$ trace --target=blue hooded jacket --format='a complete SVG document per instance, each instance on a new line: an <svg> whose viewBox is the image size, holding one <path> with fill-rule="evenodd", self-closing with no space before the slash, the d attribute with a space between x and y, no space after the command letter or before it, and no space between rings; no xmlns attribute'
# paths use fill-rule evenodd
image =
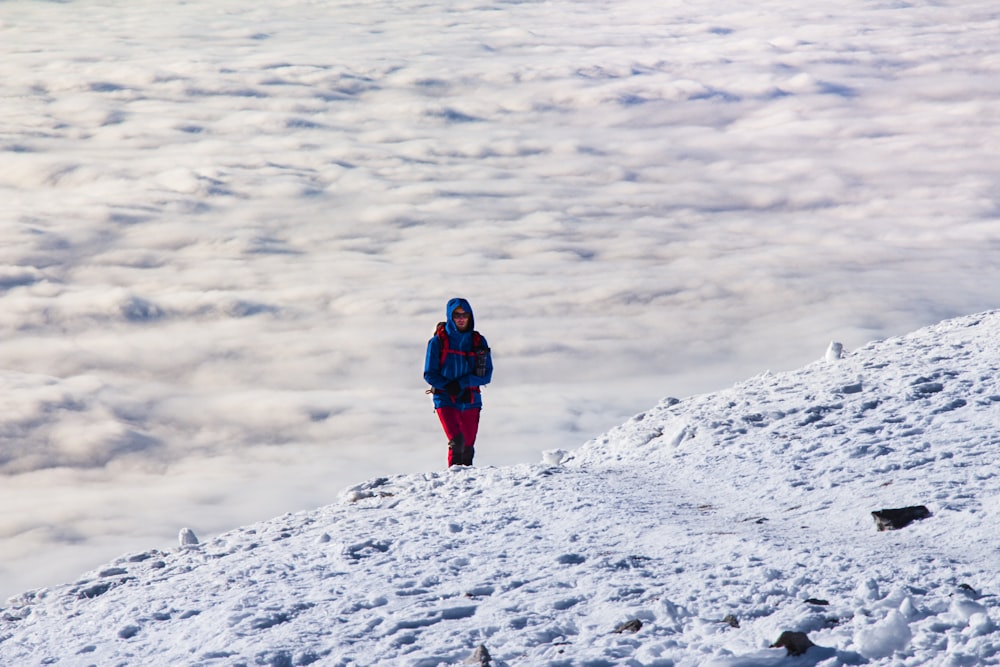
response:
<svg viewBox="0 0 1000 667"><path fill-rule="evenodd" d="M464 298L453 298L447 303L446 313L445 332L447 339L447 350L442 361L442 341L436 334L428 343L424 369L424 380L434 388L434 408L453 407L461 410L482 408L482 400L479 388L491 382L493 366L488 344L485 338L479 335L479 346L486 349L486 367L485 374L481 376L475 374L476 357L473 348L475 321L471 306ZM470 315L470 323L467 332L460 332L453 318L453 311L460 306ZM462 391L455 397L450 396L445 388L453 381L457 381Z"/></svg>

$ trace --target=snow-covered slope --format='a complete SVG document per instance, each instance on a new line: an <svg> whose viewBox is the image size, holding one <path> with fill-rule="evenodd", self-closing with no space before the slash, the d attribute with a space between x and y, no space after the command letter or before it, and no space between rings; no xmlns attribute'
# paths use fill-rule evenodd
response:
<svg viewBox="0 0 1000 667"><path fill-rule="evenodd" d="M459 469L373 480L344 492L339 502L310 512L283 516L172 551L129 554L64 586L27 593L8 602L0 622L0 665L454 665L583 666L950 665L1000 665L1000 542L996 528L1000 518L1000 315L999 311L961 318L812 364L794 373L760 375L728 390L661 404L571 453L547 452L541 464L498 468ZM895 531L877 532L872 510L925 504L932 516ZM798 658L771 646L784 631L805 633L814 645Z"/></svg>

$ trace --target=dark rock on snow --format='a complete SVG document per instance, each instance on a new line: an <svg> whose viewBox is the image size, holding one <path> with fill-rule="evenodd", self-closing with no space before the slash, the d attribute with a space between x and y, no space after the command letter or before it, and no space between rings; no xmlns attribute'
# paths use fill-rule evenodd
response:
<svg viewBox="0 0 1000 667"><path fill-rule="evenodd" d="M490 667L492 663L492 657L484 644L480 644L466 662L466 663L479 666L477 667Z"/></svg>
<svg viewBox="0 0 1000 667"><path fill-rule="evenodd" d="M616 626L614 630L615 633L619 633L629 632L634 633L641 629L643 624L639 619L632 619Z"/></svg>
<svg viewBox="0 0 1000 667"><path fill-rule="evenodd" d="M923 519L932 515L926 506L920 505L900 508L878 510L871 513L875 521L878 531L894 530L902 528L917 520Z"/></svg>
<svg viewBox="0 0 1000 667"><path fill-rule="evenodd" d="M808 649L814 645L805 633L786 631L780 635L778 640L770 648L785 648L790 656L799 656L804 654Z"/></svg>

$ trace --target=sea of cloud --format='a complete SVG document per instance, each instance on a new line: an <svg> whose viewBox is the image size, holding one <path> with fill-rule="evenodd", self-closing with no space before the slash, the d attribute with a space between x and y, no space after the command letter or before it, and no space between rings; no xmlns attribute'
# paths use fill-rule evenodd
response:
<svg viewBox="0 0 1000 667"><path fill-rule="evenodd" d="M14 0L0 3L0 450L0 596L62 580L127 550L171 544L180 525L205 534L330 501L344 487L378 474L441 468L445 449L421 379L424 347L450 296L466 296L494 350L496 381L487 391L478 462L490 466L537 460L542 449L572 448L664 397L715 390L763 370L794 368L821 356L831 338L851 347L956 315L995 307L1000 226L1000 63L995 47L1000 11L984 0L929 5L852 0L834 7L790 0L756 3L551 1L199 2Z"/></svg>

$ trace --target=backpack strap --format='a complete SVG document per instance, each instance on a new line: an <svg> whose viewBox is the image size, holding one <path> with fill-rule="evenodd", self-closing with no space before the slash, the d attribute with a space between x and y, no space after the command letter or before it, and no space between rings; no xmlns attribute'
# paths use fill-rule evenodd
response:
<svg viewBox="0 0 1000 667"><path fill-rule="evenodd" d="M439 367L443 368L444 367L447 354L450 352L448 336L445 322L438 322L435 333L439 340L441 349Z"/></svg>
<svg viewBox="0 0 1000 667"><path fill-rule="evenodd" d="M457 354L463 356L475 356L475 349L481 347L482 341L482 337L480 333L474 330L472 333L472 343L473 351L469 352L465 352L457 350L451 350L445 322L439 322L436 328L435 334L439 339L441 348L440 363L440 367L444 367L446 360L448 354Z"/></svg>

